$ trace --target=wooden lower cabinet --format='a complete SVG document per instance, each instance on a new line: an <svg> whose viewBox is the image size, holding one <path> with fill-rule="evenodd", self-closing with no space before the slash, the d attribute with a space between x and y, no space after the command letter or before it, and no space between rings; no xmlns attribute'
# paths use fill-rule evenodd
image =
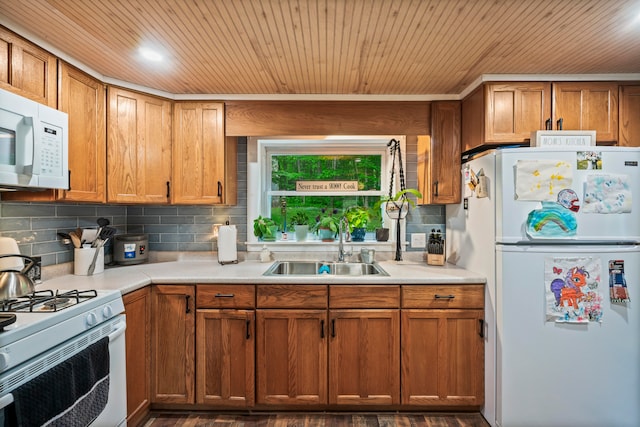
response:
<svg viewBox="0 0 640 427"><path fill-rule="evenodd" d="M477 406L483 404L483 389L484 381L483 356L484 346L481 334L483 314L483 310L402 310L402 405L439 406Z"/></svg>
<svg viewBox="0 0 640 427"><path fill-rule="evenodd" d="M327 403L327 349L326 310L297 310L257 309L257 316L257 403L269 405L318 405Z"/></svg>
<svg viewBox="0 0 640 427"><path fill-rule="evenodd" d="M222 310L198 309L196 324L196 403L228 407L248 408L254 406L254 396L255 314L255 310L240 310L228 309Z"/></svg>
<svg viewBox="0 0 640 427"><path fill-rule="evenodd" d="M127 424L133 426L137 425L146 417L149 412L151 390L150 385L150 362L151 346L150 342L151 334L151 295L150 288L146 287L123 296L127 326L125 334L126 340L126 367L127 389Z"/></svg>
<svg viewBox="0 0 640 427"><path fill-rule="evenodd" d="M401 341L402 367L402 404L412 406L479 407L484 403L484 285L480 284L465 285L403 286L402 299Z"/></svg>
<svg viewBox="0 0 640 427"><path fill-rule="evenodd" d="M330 332L329 403L340 405L394 405L400 403L400 335L399 310L357 310L348 309L344 310L330 310Z"/></svg>
<svg viewBox="0 0 640 427"><path fill-rule="evenodd" d="M152 290L152 358L151 369L152 403L194 404L195 354L194 348L195 340L195 288L191 285L153 285Z"/></svg>

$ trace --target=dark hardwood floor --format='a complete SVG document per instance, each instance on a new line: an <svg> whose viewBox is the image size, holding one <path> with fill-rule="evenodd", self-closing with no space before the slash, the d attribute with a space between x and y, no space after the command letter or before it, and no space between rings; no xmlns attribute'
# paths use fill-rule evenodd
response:
<svg viewBox="0 0 640 427"><path fill-rule="evenodd" d="M378 414L364 413L281 413L257 414L253 413L248 415L228 414L188 413L189 414L156 413L142 426L147 427L308 427L345 427L349 426L372 427L488 427L489 425L479 413L387 413Z"/></svg>

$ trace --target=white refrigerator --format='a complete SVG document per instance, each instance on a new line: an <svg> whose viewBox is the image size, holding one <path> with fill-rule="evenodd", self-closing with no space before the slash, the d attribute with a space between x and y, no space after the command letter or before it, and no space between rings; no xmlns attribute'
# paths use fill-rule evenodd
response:
<svg viewBox="0 0 640 427"><path fill-rule="evenodd" d="M640 426L640 148L594 147L574 148L508 148L481 153L463 164L463 203L446 207L447 261L487 276L485 318L488 328L485 345L485 404L482 413L492 426L509 427Z"/></svg>

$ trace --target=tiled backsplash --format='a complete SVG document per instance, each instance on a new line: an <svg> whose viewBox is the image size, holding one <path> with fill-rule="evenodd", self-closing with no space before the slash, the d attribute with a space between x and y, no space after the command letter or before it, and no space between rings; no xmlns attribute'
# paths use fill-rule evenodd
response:
<svg viewBox="0 0 640 427"><path fill-rule="evenodd" d="M246 202L247 194L246 169L246 139L240 138L238 145L238 203L234 206L150 206L89 205L58 203L34 203L0 202L0 235L15 238L18 242L22 254L42 257L42 266L71 262L73 255L72 246L63 245L57 233L70 231L78 227L95 227L98 217L108 218L119 233L144 233L149 235L149 250L154 251L215 251L217 246L212 232L215 224L223 224L228 220L238 228L238 251L244 251L247 234ZM444 227L444 206L421 206L411 210L407 218L407 233L421 232L428 233L434 227ZM415 147L407 147L407 185L414 188L417 181Z"/></svg>

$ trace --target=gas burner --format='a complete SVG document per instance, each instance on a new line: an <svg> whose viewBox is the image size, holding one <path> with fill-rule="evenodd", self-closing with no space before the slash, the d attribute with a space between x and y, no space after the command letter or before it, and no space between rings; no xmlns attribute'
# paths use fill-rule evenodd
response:
<svg viewBox="0 0 640 427"><path fill-rule="evenodd" d="M77 290L61 292L59 291L45 290L43 291L36 291L31 294L8 301L3 301L0 307L0 312L55 312L82 302L97 296L97 291L93 290L89 290L83 291Z"/></svg>

